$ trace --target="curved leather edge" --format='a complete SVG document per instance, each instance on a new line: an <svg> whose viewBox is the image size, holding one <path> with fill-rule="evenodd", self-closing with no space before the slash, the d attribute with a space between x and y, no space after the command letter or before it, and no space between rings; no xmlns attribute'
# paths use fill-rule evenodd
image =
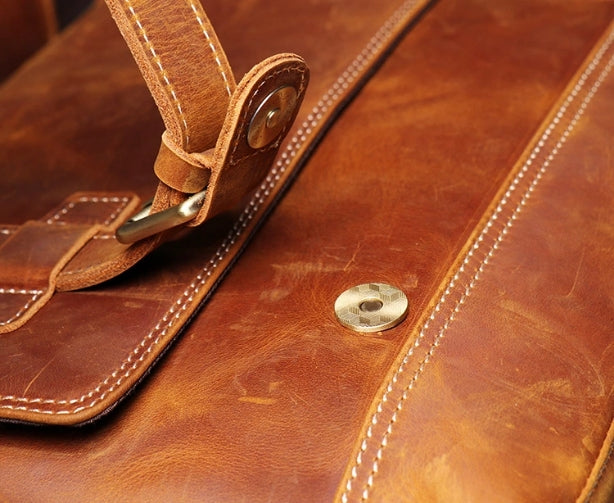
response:
<svg viewBox="0 0 614 503"><path fill-rule="evenodd" d="M588 478L585 486L577 500L578 503L583 503L606 502L610 501L614 492L614 466L611 459L614 455L614 420L611 424L591 473Z"/></svg>

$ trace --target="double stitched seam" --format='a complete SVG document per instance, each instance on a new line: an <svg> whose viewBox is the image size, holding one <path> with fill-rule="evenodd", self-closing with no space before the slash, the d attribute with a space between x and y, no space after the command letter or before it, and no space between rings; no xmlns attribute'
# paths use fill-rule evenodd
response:
<svg viewBox="0 0 614 503"><path fill-rule="evenodd" d="M0 295L16 295L29 296L24 303L16 313L11 317L9 319L0 321L0 326L5 326L10 324L22 317L25 314L32 304L36 302L44 292L40 290L10 289L0 288Z"/></svg>
<svg viewBox="0 0 614 503"><path fill-rule="evenodd" d="M311 135L314 128L318 126L329 109L336 104L353 83L357 80L386 44L390 42L394 31L404 21L407 16L421 0L408 0L401 5L384 23L372 37L363 49L345 69L329 89L321 98L293 137L277 164L277 168L287 167L293 159L290 155L294 156Z"/></svg>
<svg viewBox="0 0 614 503"><path fill-rule="evenodd" d="M229 81L223 66L217 49L210 35L198 9L194 3L195 2L190 2L191 8L202 31L206 39L208 45L212 53L220 74L224 83L229 98L232 94Z"/></svg>
<svg viewBox="0 0 614 503"><path fill-rule="evenodd" d="M437 333L431 346L403 391L390 418L374 457L367 480L361 495L363 502L368 499L385 449L404 402L444 337L446 332L474 288L484 269L491 259L556 156L568 138L599 88L614 66L614 56L612 56L599 76L578 107L575 114L548 155L536 172L526 191L521 195L516 192L521 181L527 174L553 132L558 126L585 85L588 78L595 70L614 40L614 32L612 32L581 76L550 124L547 128L518 174L510 184L485 227L478 237L459 268L447 287L416 340L407 353L388 385L372 417L349 477L344 492L341 497L343 503L347 502L370 442L373 437L373 428L379 423L384 404L395 389L399 379L414 352L424 338L429 327L455 288L461 276L466 275L469 280L456 304ZM467 274L466 269L487 238L495 239L489 250L484 256L471 276ZM495 237L491 235L502 214L514 202L518 203ZM515 201L510 200L515 197Z"/></svg>
<svg viewBox="0 0 614 503"><path fill-rule="evenodd" d="M0 401L11 401L20 405L0 404L0 408L44 414L75 414L85 409L92 407L119 386L137 367L147 354L151 353L161 339L190 304L216 268L229 252L267 199L314 130L323 120L328 110L342 97L349 87L364 71L391 38L394 30L420 1L410 0L402 4L375 34L364 48L317 103L290 141L261 185L245 208L229 234L204 269L196 277L170 309L152 330L130 354L117 370L92 390L79 398L67 400L17 397L12 395L0 396ZM32 408L31 405L70 406L81 404L103 391L101 395L88 404L69 409L56 410L48 408ZM113 379L117 379L109 387L102 391ZM155 337L157 330L163 331ZM142 350L144 355L137 357ZM162 328L163 322L168 324ZM132 366L125 370L133 362Z"/></svg>
<svg viewBox="0 0 614 503"><path fill-rule="evenodd" d="M188 125L180 100L179 100L174 87L170 81L167 73L162 64L162 62L149 38L145 29L139 17L136 12L131 0L124 0L125 3L133 19L134 23L139 30L145 44L146 53L149 52L153 65L159 73L161 79L164 83L168 93L171 97L178 111L182 128L185 136L185 150L189 149L190 137Z"/></svg>
<svg viewBox="0 0 614 503"><path fill-rule="evenodd" d="M131 199L124 197L81 197L75 201L71 201L58 210L53 216L46 220L46 223L52 225L64 225L63 219L80 203L111 204L117 205L117 206L102 225L108 225L115 220ZM29 296L15 314L6 320L0 320L0 326L6 326L16 321L25 315L30 307L40 299L44 292L43 290L30 290L10 288L0 288L0 295L16 295ZM1 229L0 232L6 234L12 234L16 230L6 229Z"/></svg>
<svg viewBox="0 0 614 503"><path fill-rule="evenodd" d="M46 414L73 414L92 407L102 400L122 383L124 379L128 378L138 366L155 347L166 334L169 329L179 320L200 289L204 285L240 235L242 231L235 227L235 234L228 237L222 244L214 256L203 270L193 281L153 329L130 354L117 370L90 392L77 399L67 400L46 399L38 398L31 399L12 396L6 396L0 397L0 401L10 400L17 403L55 405L61 406L82 404L89 399L93 399L90 403L68 410L54 410L28 407L24 406L0 405L0 408L6 408L16 410L24 410ZM108 386L113 379L117 380Z"/></svg>

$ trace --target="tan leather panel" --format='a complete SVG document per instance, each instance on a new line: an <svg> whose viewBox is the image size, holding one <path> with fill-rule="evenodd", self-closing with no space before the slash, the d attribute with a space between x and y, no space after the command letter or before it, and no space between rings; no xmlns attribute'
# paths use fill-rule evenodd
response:
<svg viewBox="0 0 614 503"><path fill-rule="evenodd" d="M135 208L139 200L129 194L78 193L67 199L58 207L39 220L26 222L20 227L6 227L1 230L4 238L0 246L0 333L10 332L22 326L33 316L52 298L60 273L73 258L87 245L107 241L113 236L114 231Z"/></svg>
<svg viewBox="0 0 614 503"><path fill-rule="evenodd" d="M501 498L512 501L572 501L580 495L603 444L613 416L614 355L611 342L614 255L602 252L614 247L612 189L614 177L608 152L614 124L614 46L614 24L532 143L481 226L444 283L444 289L435 306L425 312L369 412L358 452L348 471L341 501L386 501L402 499L424 501L492 501Z"/></svg>
<svg viewBox="0 0 614 503"><path fill-rule="evenodd" d="M22 63L45 44L57 32L57 21L55 17L53 0L32 0L25 2L21 0L4 0L2 7L2 16L0 16L0 46L2 50L0 54L0 81L4 80Z"/></svg>
<svg viewBox="0 0 614 503"><path fill-rule="evenodd" d="M55 281L60 270L80 248L96 234L96 229L90 226L78 225L51 225L43 222L29 221L14 232L0 248L0 333L14 330L21 326L43 306L53 294ZM16 298L21 300L15 304Z"/></svg>

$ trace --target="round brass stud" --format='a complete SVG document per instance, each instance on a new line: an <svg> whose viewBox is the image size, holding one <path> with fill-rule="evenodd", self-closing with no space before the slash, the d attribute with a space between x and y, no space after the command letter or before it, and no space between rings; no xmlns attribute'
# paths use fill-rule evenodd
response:
<svg viewBox="0 0 614 503"><path fill-rule="evenodd" d="M268 145L277 138L292 116L296 106L298 94L295 88L291 86L283 86L271 92L262 102L257 109L253 116L248 129L247 138L249 146L255 149L259 149Z"/></svg>
<svg viewBox="0 0 614 503"><path fill-rule="evenodd" d="M402 291L390 285L382 283L368 283L355 286L343 292L337 299L335 303L335 311L338 321L343 325L357 332L370 333L386 330L394 327L401 323L407 316L409 304L407 297Z"/></svg>

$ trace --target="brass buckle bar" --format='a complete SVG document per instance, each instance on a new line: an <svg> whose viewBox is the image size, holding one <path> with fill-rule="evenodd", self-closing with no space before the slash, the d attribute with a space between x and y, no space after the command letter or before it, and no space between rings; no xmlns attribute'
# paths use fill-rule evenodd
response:
<svg viewBox="0 0 614 503"><path fill-rule="evenodd" d="M132 244L146 238L186 223L194 219L204 204L206 192L206 190L195 194L182 203L173 207L167 209L153 214L150 213L151 207L151 203L123 224L116 232L116 237L119 242L123 244Z"/></svg>

